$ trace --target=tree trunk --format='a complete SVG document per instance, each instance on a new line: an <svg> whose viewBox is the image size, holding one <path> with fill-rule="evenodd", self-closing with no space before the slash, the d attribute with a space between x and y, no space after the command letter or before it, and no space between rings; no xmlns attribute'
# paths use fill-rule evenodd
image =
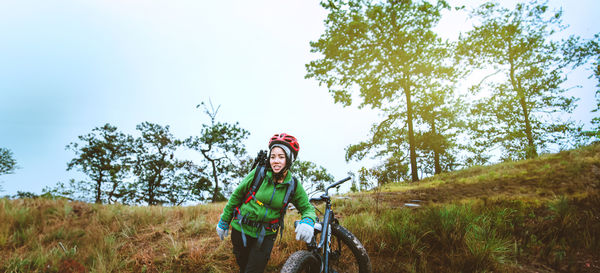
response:
<svg viewBox="0 0 600 273"><path fill-rule="evenodd" d="M97 204L101 204L101 184L103 179L103 175L101 171L100 174L100 175L97 181L95 182L97 183L96 188L96 198L95 203Z"/></svg>
<svg viewBox="0 0 600 273"><path fill-rule="evenodd" d="M524 95L521 94L519 98L524 117L525 123L526 136L528 141L528 146L526 152L526 158L529 159L536 158L537 156L537 152L535 144L533 138L533 136L531 124L529 117L529 113Z"/></svg>
<svg viewBox="0 0 600 273"><path fill-rule="evenodd" d="M118 184L118 183L113 177L112 185L113 185L111 190L108 194L107 199L107 203L110 204L114 202L112 201L117 201L112 198L115 197L116 193L115 194Z"/></svg>
<svg viewBox="0 0 600 273"><path fill-rule="evenodd" d="M435 143L433 148L434 156L434 172L436 175L442 173L442 171L440 163L440 144L442 143ZM436 126L435 125L435 120L434 118L431 122L431 126L432 134L433 136L437 136ZM440 138L436 138L437 141Z"/></svg>
<svg viewBox="0 0 600 273"><path fill-rule="evenodd" d="M525 131L528 144L526 148L526 159L529 159L537 157L537 152L535 144L533 138L531 123L529 117L530 114L528 109L524 92L523 88L517 80L515 76L515 67L513 55L509 53L510 73L510 78L511 84L513 88L517 93L518 97L525 123ZM509 44L509 52L511 48L511 44Z"/></svg>
<svg viewBox="0 0 600 273"><path fill-rule="evenodd" d="M215 182L215 186L213 192L212 202L216 202L218 198L219 194L218 179L216 167L215 162L215 160L210 160L212 165L213 173L213 178Z"/></svg>
<svg viewBox="0 0 600 273"><path fill-rule="evenodd" d="M404 91L406 98L407 106L406 104L407 110L407 119L408 131L409 145L410 155L411 175L412 181L415 182L419 180L418 175L417 164L416 160L417 158L416 153L415 140L413 126L413 112L411 99L410 88L405 82Z"/></svg>
<svg viewBox="0 0 600 273"><path fill-rule="evenodd" d="M155 182L156 178L154 177L149 181L148 190L148 205L154 205L155 195Z"/></svg>

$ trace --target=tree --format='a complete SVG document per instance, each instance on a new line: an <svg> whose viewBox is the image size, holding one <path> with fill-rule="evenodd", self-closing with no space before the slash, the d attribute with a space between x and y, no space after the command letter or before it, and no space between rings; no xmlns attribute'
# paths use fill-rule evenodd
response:
<svg viewBox="0 0 600 273"><path fill-rule="evenodd" d="M304 161L298 160L292 165L291 170L296 177L300 181L309 194L313 191L325 190L325 183L334 181L333 175L329 174L325 168L314 163L309 161ZM306 188L308 185L308 189Z"/></svg>
<svg viewBox="0 0 600 273"><path fill-rule="evenodd" d="M0 175L11 174L12 174L17 167L17 163L13 156L13 155L12 151L6 148L0 148ZM0 184L0 191L2 191L2 188Z"/></svg>
<svg viewBox="0 0 600 273"><path fill-rule="evenodd" d="M421 97L417 100L421 103L415 105L415 112L424 128L416 134L416 142L417 150L421 152L421 167L426 174L440 174L445 171L451 171L458 165L456 157L457 139L457 135L466 127L463 117L465 110L464 101L454 91L454 78L440 81L432 81L416 95ZM455 72L449 75L459 75Z"/></svg>
<svg viewBox="0 0 600 273"><path fill-rule="evenodd" d="M490 69L494 71L471 89L476 94L484 90L490 91L489 96L485 96L476 102L471 112L473 119L469 122L478 146L491 149L500 145L504 150L504 159L521 159L537 157L540 149L544 149L548 143L558 143L567 139L577 129L572 122L557 120L553 113L569 113L574 109L576 100L563 94L566 90L560 86L565 80L563 69L567 65L560 54L560 44L548 38L561 28L561 12L550 12L546 4L538 4L534 1L527 4L518 3L513 11L493 2L487 2L472 12L478 23L459 42L459 52L476 68Z"/></svg>
<svg viewBox="0 0 600 273"><path fill-rule="evenodd" d="M82 186L77 188L82 190L86 190L88 194L93 194L95 203L114 202L119 196L119 192L123 187L123 180L127 174L130 167L130 158L131 150L127 144L131 141L131 137L117 131L117 127L111 125L107 123L103 126L94 128L91 133L78 137L81 143L73 142L66 146L66 149L71 150L76 153L76 157L67 164L67 171L76 168L87 175L91 180L92 187L88 187ZM90 183L90 181L80 181L83 183Z"/></svg>
<svg viewBox="0 0 600 273"><path fill-rule="evenodd" d="M12 151L6 148L0 148L0 175L11 174L12 174L17 167L17 163L13 156L13 155Z"/></svg>
<svg viewBox="0 0 600 273"><path fill-rule="evenodd" d="M227 123L217 122L216 117L220 107L214 108L210 102L210 110L204 102L196 106L198 108L202 107L210 119L210 124L203 124L199 137L189 137L185 142L188 147L201 153L204 158L208 161L211 169L208 175L213 185L212 198L212 202L225 200L221 185L222 182L223 188L232 183L234 177L230 174L240 173L236 169L243 168L238 160L245 158L246 151L242 140L248 138L249 132L239 126L239 123L231 124Z"/></svg>
<svg viewBox="0 0 600 273"><path fill-rule="evenodd" d="M143 122L135 127L141 133L141 137L137 138L134 143L134 150L136 158L133 168L133 173L137 178L136 182L128 189L126 199L135 202L144 202L150 205L155 205L170 204L177 205L182 203L185 197L183 193L190 189L186 185L187 180L185 179L184 168L190 162L177 160L174 155L178 147L182 145L182 141L175 138L169 131L169 126L163 126L147 122Z"/></svg>
<svg viewBox="0 0 600 273"><path fill-rule="evenodd" d="M418 181L417 154L417 146L415 136L415 116L414 107L417 103L415 95L430 79L441 76L450 72L444 64L447 50L439 37L431 30L441 17L441 10L449 7L445 1L438 1L434 4L424 1L379 1L375 3L360 0L338 1L321 1L322 6L330 12L325 22L326 30L319 40L311 43L312 52L322 53L322 58L307 64L307 78L314 78L326 86L336 102L348 106L352 104L352 96L358 88L358 95L362 100L358 108L366 106L379 109L384 113L385 119L373 127L371 139L349 147L346 156L347 160L354 158L359 159L369 151L379 149L376 153L377 157L394 157L398 159L405 158L395 150L408 148L412 181Z"/></svg>

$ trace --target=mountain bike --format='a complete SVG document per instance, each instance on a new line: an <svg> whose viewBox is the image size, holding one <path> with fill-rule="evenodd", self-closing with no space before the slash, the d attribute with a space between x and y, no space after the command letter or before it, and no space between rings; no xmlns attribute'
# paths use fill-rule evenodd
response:
<svg viewBox="0 0 600 273"><path fill-rule="evenodd" d="M341 226L332 209L331 202L331 198L328 194L328 190L350 180L350 176L332 184L325 189L323 194L319 197L310 199L310 203L319 202L325 202L325 209L323 213L315 207L318 212L323 215L321 222L318 216L315 225L314 235L311 242L307 244L307 250L302 250L294 252L287 260L282 268L281 273L294 273L298 272L315 273L321 272L330 273L355 272L362 273L370 273L372 270L370 260L366 250L359 240L349 231L345 227ZM295 226L300 222L296 221Z"/></svg>

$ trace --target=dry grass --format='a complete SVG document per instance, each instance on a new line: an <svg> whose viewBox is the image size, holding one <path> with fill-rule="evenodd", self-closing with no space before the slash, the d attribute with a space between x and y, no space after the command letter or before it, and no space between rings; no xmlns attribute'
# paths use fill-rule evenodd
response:
<svg viewBox="0 0 600 273"><path fill-rule="evenodd" d="M361 240L369 252L375 272L600 272L600 154L600 146L596 145L577 150L542 156L538 159L474 168L432 177L415 184L390 185L377 196L369 193L355 194L349 199L334 199L334 209L344 225ZM185 207L137 207L118 205L99 205L61 200L33 199L12 200L0 199L0 272L233 272L237 271L229 240L220 241L213 230L225 203ZM291 253L303 248L303 244L294 240L293 222L299 216L292 212L286 218L286 230L275 246L266 272L277 272ZM416 209L405 209L402 204L418 198L423 207Z"/></svg>

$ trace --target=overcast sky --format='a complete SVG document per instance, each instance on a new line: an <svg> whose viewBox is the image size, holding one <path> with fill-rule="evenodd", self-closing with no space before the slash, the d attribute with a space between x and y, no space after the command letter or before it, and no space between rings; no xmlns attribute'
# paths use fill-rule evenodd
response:
<svg viewBox="0 0 600 273"><path fill-rule="evenodd" d="M13 174L0 176L4 195L24 191L40 193L44 187L81 176L74 171L66 172L66 165L75 155L64 146L108 122L126 133L137 135L135 125L146 121L170 126L173 134L180 138L197 135L203 123L208 123L208 117L195 107L199 103L210 100L221 107L217 119L223 122L237 122L251 134L245 145L251 155L265 148L268 138L275 133L287 132L298 137L301 146L300 159L312 161L326 168L340 180L349 171L356 171L360 163L346 164L344 160L344 148L365 139L371 124L377 119L376 113L367 109L345 108L335 104L326 89L311 79L305 79L305 64L318 57L310 53L309 41L316 41L324 29L323 22L326 14L316 1L303 0L211 1L186 0L176 1L114 0L98 1L57 0L53 1L0 1L0 147L11 149L20 168ZM567 31L588 38L600 31L597 15L600 11L598 0L554 2L563 5L565 22L571 26ZM594 82L586 82L587 73L569 76L585 86L574 90L573 95L582 98L576 114L579 119L589 122L593 105ZM452 37L468 26L464 13L443 19L441 30L445 36Z"/></svg>

